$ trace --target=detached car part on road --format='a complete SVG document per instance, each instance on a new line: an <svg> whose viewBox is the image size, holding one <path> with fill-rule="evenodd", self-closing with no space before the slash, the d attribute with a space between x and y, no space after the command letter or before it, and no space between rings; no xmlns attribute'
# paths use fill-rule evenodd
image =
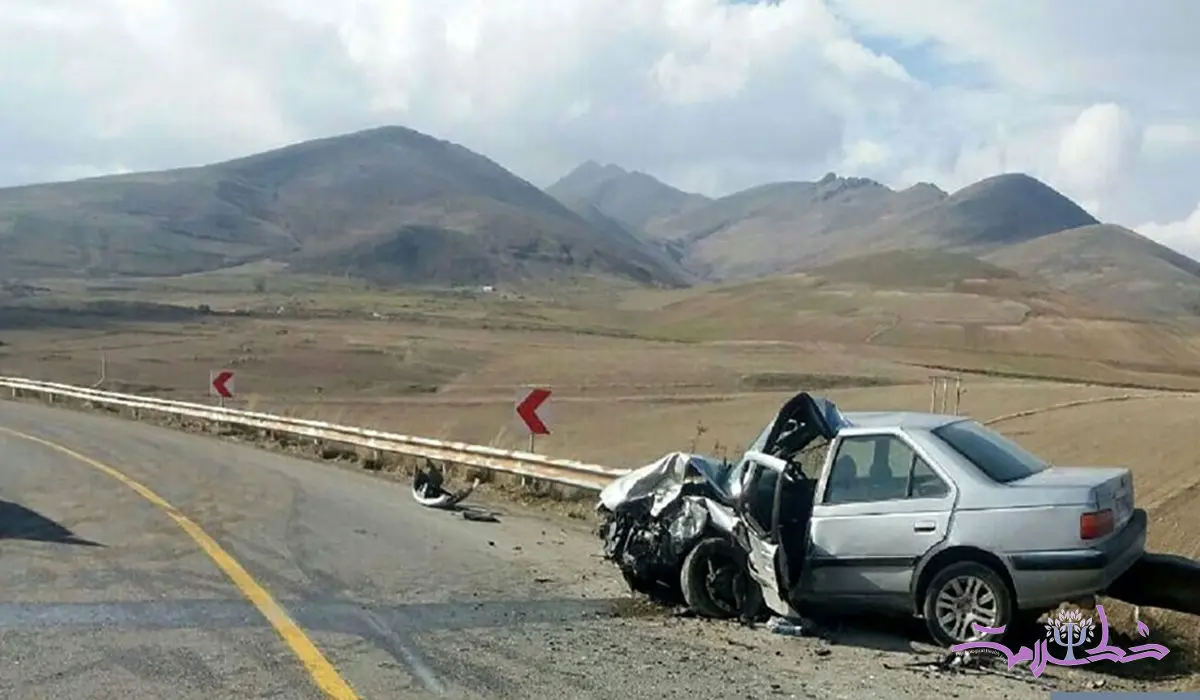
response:
<svg viewBox="0 0 1200 700"><path fill-rule="evenodd" d="M444 487L444 476L441 470L431 464L427 471L419 468L415 469L412 484L412 496L420 504L427 507L439 509L452 510L473 493L480 483L479 479L475 479L470 485L457 492L451 492Z"/></svg>
<svg viewBox="0 0 1200 700"><path fill-rule="evenodd" d="M905 412L842 412L831 402L802 392L787 402L735 465L676 452L614 481L599 496L606 556L617 564L632 589L664 599L680 598L698 614L713 617L757 617L765 608L789 619L812 607L900 612L924 618L934 640L946 646L989 637L975 634L972 623L994 628L1010 625L1019 611L1038 612L1107 591L1133 567L1143 560L1148 515L1135 507L1133 477L1126 467L1055 467L978 422L958 416Z"/></svg>

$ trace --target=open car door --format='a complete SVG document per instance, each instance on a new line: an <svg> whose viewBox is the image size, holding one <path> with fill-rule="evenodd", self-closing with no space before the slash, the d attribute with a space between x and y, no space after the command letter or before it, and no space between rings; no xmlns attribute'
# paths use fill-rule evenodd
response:
<svg viewBox="0 0 1200 700"><path fill-rule="evenodd" d="M803 391L787 401L746 452L759 452L789 461L818 439L831 440L846 422L837 406L827 399L814 397Z"/></svg>
<svg viewBox="0 0 1200 700"><path fill-rule="evenodd" d="M777 614L795 618L796 613L787 600L801 569L807 546L807 527L813 504L814 487L822 465L806 471L801 463L801 454L814 443L828 443L845 423L835 405L825 399L815 399L806 393L800 393L786 403L744 456L738 469L740 481L735 507L742 525L737 535L740 544L747 552L751 577L761 586L765 603ZM818 459L823 462L823 451Z"/></svg>
<svg viewBox="0 0 1200 700"><path fill-rule="evenodd" d="M791 617L796 615L786 600L787 584L779 577L779 542L775 534L774 495L786 464L783 460L756 452L749 452L743 457L740 495L735 504L735 509L740 519L735 535L738 544L747 552L748 572L761 589L764 603L775 613Z"/></svg>

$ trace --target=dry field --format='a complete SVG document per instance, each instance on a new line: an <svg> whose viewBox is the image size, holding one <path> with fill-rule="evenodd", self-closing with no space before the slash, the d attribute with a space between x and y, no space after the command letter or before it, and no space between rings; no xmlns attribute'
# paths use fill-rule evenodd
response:
<svg viewBox="0 0 1200 700"><path fill-rule="evenodd" d="M237 405L429 436L511 447L526 445L512 403L523 384L542 384L554 389L549 412L553 435L539 439L538 451L605 463L640 464L667 450L689 447L703 425L697 446L705 450L742 448L772 412L796 389L824 392L849 409L929 409L931 371L835 343L706 342L679 343L542 331L485 331L428 324L346 320L225 319L203 323L113 330L16 331L4 333L0 372L92 386L104 374L106 388L207 402L209 370L227 368L236 370ZM1152 393L1156 390L966 375L961 410L982 419L1091 397Z"/></svg>
<svg viewBox="0 0 1200 700"><path fill-rule="evenodd" d="M0 330L0 372L92 385L103 375L107 387L191 400L208 400L209 370L235 369L239 405L438 437L515 447L527 444L511 405L521 386L542 383L555 391L548 411L554 435L539 439L538 451L612 464L640 464L669 449L737 450L793 390L824 391L849 408L929 408L929 374L965 370L962 410L981 419L1097 396L1200 389L1200 336L1192 329L1111 318L1057 299L983 289L872 289L859 284L829 284L800 275L720 288L551 300L496 294L377 293L354 285L271 277L264 286L259 277L216 274L156 281L121 291L65 288L58 293L76 299L100 296L263 312L258 317L200 316L187 322ZM1029 440L1042 440L1083 408L1046 414ZM1133 403L1100 405L1104 415L1143 415ZM1044 443L1061 447L1069 431ZM1086 461L1111 461L1101 450Z"/></svg>
<svg viewBox="0 0 1200 700"><path fill-rule="evenodd" d="M384 295L358 289L312 292L218 294L208 289L157 289L155 300L223 308L286 310L279 315L250 318L211 316L180 324L128 324L88 328L0 329L0 373L93 385L104 369L106 387L181 399L207 400L208 371L225 367L237 370L238 405L428 436L523 448L527 442L512 409L520 386L537 383L554 389L549 414L553 435L538 440L538 452L620 466L637 466L675 448L730 454L742 448L790 393L803 388L827 394L848 409L930 409L929 365L965 369L961 411L986 421L1059 464L1127 464L1135 470L1140 502L1152 515L1152 547L1200 557L1194 530L1200 523L1200 447L1193 436L1200 421L1200 399L1180 390L1200 390L1200 338L1193 330L1067 311L1047 303L966 292L873 290L859 286L815 285L801 277L728 289L630 294L592 304L490 296ZM1194 622L1160 617L1154 622L1200 640Z"/></svg>

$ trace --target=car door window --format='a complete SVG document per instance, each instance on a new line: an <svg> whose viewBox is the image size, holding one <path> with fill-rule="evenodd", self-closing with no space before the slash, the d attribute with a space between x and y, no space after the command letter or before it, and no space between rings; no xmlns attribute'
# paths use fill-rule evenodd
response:
<svg viewBox="0 0 1200 700"><path fill-rule="evenodd" d="M772 532L773 524L774 496L779 477L777 471L752 463L748 465L741 498L746 517L760 534Z"/></svg>
<svg viewBox="0 0 1200 700"><path fill-rule="evenodd" d="M910 480L909 493L909 498L942 498L948 495L950 491L949 487L943 479L922 459L914 454L915 462L912 469L912 475Z"/></svg>
<svg viewBox="0 0 1200 700"><path fill-rule="evenodd" d="M905 441L894 435L850 436L841 440L829 477L824 502L829 505L902 499L939 497L948 493L948 487Z"/></svg>

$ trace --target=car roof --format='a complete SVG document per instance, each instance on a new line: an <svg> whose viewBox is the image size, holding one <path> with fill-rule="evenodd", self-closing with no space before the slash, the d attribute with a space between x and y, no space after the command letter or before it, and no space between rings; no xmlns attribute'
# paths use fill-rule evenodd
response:
<svg viewBox="0 0 1200 700"><path fill-rule="evenodd" d="M900 428L926 430L932 430L947 424L965 420L965 416L916 412L898 411L860 411L842 412L842 416L848 424L842 430L869 429L887 429Z"/></svg>

